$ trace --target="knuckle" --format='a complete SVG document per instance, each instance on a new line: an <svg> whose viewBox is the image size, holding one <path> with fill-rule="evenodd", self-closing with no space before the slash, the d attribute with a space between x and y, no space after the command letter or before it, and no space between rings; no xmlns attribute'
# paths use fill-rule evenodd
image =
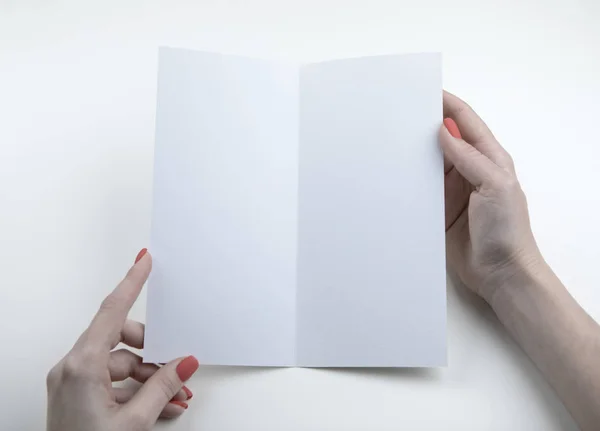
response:
<svg viewBox="0 0 600 431"><path fill-rule="evenodd" d="M514 169L515 165L513 157L509 154L507 152L506 157L506 161L509 166Z"/></svg>
<svg viewBox="0 0 600 431"><path fill-rule="evenodd" d="M164 395L165 399L170 400L179 391L180 387L179 383L170 378L166 373L157 373L156 377L158 380L158 386L160 390Z"/></svg>
<svg viewBox="0 0 600 431"><path fill-rule="evenodd" d="M71 354L64 358L63 371L65 378L72 379L77 379L83 377L85 374L85 368L86 370L85 362L79 355Z"/></svg>
<svg viewBox="0 0 600 431"><path fill-rule="evenodd" d="M100 306L100 310L103 311L111 311L118 307L120 301L116 294L115 293L111 293L103 300Z"/></svg>
<svg viewBox="0 0 600 431"><path fill-rule="evenodd" d="M501 169L501 173L494 178L494 188L498 194L498 196L510 196L520 192L520 184L518 180L515 175L510 172L505 171Z"/></svg>
<svg viewBox="0 0 600 431"><path fill-rule="evenodd" d="M94 370L96 370L99 362L99 354L97 350L91 347L85 346L80 349L72 352L65 357L62 364L62 373L65 379L93 379Z"/></svg>
<svg viewBox="0 0 600 431"><path fill-rule="evenodd" d="M56 365L55 366L51 368L47 375L46 380L47 387L50 388L56 386L60 380L61 372L60 366Z"/></svg>
<svg viewBox="0 0 600 431"><path fill-rule="evenodd" d="M83 346L80 352L79 353L80 359L81 357L81 362L88 365L91 364L96 363L99 357L99 351L97 347L93 346Z"/></svg>
<svg viewBox="0 0 600 431"><path fill-rule="evenodd" d="M517 179L514 175L507 175L503 181L503 190L511 195L520 191L520 185Z"/></svg>
<svg viewBox="0 0 600 431"><path fill-rule="evenodd" d="M502 165L511 173L514 173L515 169L515 165L512 156L509 156L511 155L507 153L503 155L502 154L501 161Z"/></svg>

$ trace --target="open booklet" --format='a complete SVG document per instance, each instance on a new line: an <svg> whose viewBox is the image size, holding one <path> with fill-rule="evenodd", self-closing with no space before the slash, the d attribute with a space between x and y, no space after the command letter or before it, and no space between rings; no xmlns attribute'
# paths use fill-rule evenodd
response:
<svg viewBox="0 0 600 431"><path fill-rule="evenodd" d="M162 362L193 353L202 364L259 366L360 367L441 366L446 365L446 304L444 218L443 158L436 138L442 118L441 55L419 54L365 57L299 66L279 62L161 47L159 54L159 68L151 242L153 266L148 289L144 361Z"/></svg>

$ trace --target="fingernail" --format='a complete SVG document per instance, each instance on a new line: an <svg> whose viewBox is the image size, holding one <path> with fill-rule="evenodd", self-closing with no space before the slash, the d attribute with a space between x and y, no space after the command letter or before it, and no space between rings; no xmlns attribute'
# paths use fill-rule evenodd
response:
<svg viewBox="0 0 600 431"><path fill-rule="evenodd" d="M453 119L449 118L444 118L443 122L445 126L451 135L455 138L462 139L462 137L458 127L456 123Z"/></svg>
<svg viewBox="0 0 600 431"><path fill-rule="evenodd" d="M147 248L144 248L140 250L135 259L135 262L133 263L136 263L146 254L147 250Z"/></svg>
<svg viewBox="0 0 600 431"><path fill-rule="evenodd" d="M187 381L195 372L199 368L199 363L197 359L193 356L188 356L179 363L176 368L176 372L182 382Z"/></svg>
<svg viewBox="0 0 600 431"><path fill-rule="evenodd" d="M188 409L188 404L184 402L180 401L170 401L170 403L177 405L185 409Z"/></svg>
<svg viewBox="0 0 600 431"><path fill-rule="evenodd" d="M186 395L188 400L192 398L193 397L193 393L192 392L187 386L183 386L183 388L182 388Z"/></svg>

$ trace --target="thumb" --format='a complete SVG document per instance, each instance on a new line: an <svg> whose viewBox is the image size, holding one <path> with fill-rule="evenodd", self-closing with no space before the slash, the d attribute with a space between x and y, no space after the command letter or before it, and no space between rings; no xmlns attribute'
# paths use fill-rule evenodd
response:
<svg viewBox="0 0 600 431"><path fill-rule="evenodd" d="M446 118L440 129L439 136L440 144L445 156L454 166L461 175L474 186L478 188L482 186L486 186L495 181L500 172L500 168L488 158L467 142L460 138L460 133L453 119Z"/></svg>
<svg viewBox="0 0 600 431"><path fill-rule="evenodd" d="M135 396L128 402L126 407L135 418L145 418L148 424L153 424L158 418L160 414L170 401L182 388L185 382L195 373L199 366L198 360L193 356L183 357L170 362L161 367L139 390Z"/></svg>

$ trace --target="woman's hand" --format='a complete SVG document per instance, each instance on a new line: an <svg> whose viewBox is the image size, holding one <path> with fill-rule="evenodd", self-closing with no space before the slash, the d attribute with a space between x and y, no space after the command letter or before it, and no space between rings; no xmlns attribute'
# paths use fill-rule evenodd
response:
<svg viewBox="0 0 600 431"><path fill-rule="evenodd" d="M440 141L445 157L446 240L448 261L463 283L490 303L499 289L509 281L543 260L540 254L531 231L526 200L517 178L511 157L498 142L485 124L467 104L452 94L444 92L443 101L445 121L440 130Z"/></svg>
<svg viewBox="0 0 600 431"><path fill-rule="evenodd" d="M531 232L526 201L516 176L512 160L480 118L463 101L448 93L444 93L444 124L440 131L440 142L446 158L446 220L448 261L466 285L489 302L497 316L517 342L531 358L563 401L582 430L597 430L600 423L600 369L597 364L600 353L600 327L576 302L542 258Z"/></svg>
<svg viewBox="0 0 600 431"><path fill-rule="evenodd" d="M174 418L183 413L192 394L183 384L198 369L198 361L192 356L177 359L161 367L151 364L144 364L139 356L126 349L112 351L120 342L135 348L143 348L144 325L127 319L127 314L138 296L151 270L152 262L150 254L142 250L126 277L104 301L90 325L71 350L50 372L47 379L48 395L47 431L131 431L150 430L159 417ZM128 376L144 384L138 389L112 387L112 382L126 380Z"/></svg>

